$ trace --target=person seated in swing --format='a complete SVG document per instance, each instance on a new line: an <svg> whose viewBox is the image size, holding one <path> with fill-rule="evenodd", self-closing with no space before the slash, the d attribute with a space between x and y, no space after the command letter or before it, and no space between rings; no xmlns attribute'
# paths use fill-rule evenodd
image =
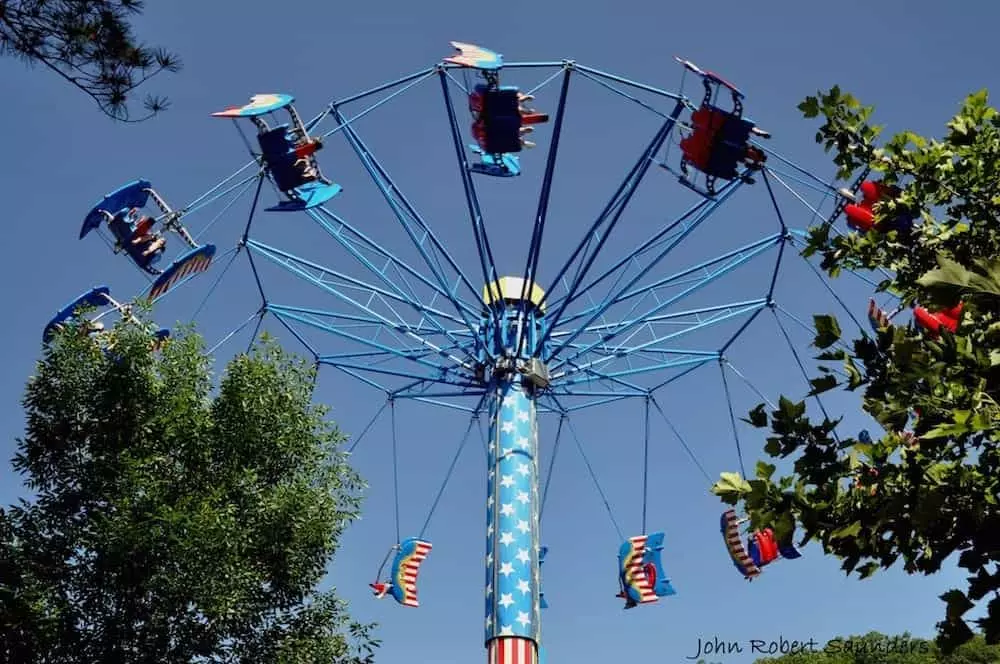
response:
<svg viewBox="0 0 1000 664"><path fill-rule="evenodd" d="M379 599L389 595L402 605L415 608L419 606L417 595L417 581L420 565L432 548L432 543L416 538L408 538L390 549L379 568L375 582L369 584L375 597ZM382 581L382 570L392 556L392 562L388 579Z"/></svg>
<svg viewBox="0 0 1000 664"><path fill-rule="evenodd" d="M625 609L630 609L635 607L639 604L628 594L624 573L619 573L619 579L620 591L616 596L616 598L623 599L625 600Z"/></svg>
<svg viewBox="0 0 1000 664"><path fill-rule="evenodd" d="M392 583L387 581L385 582L378 582L369 584L373 591L374 596L379 599L383 598L392 590Z"/></svg>
<svg viewBox="0 0 1000 664"><path fill-rule="evenodd" d="M149 216L141 216L140 209L132 207L126 212L123 219L128 228L129 236L126 241L139 252L141 257L146 258L164 250L166 245L166 240L162 235L151 230L155 220ZM127 238L118 238L120 243Z"/></svg>
<svg viewBox="0 0 1000 664"><path fill-rule="evenodd" d="M163 252L166 246L166 240L160 233L145 233L138 235L132 240L132 244L139 250L144 258L152 256ZM148 262L155 262L155 257Z"/></svg>

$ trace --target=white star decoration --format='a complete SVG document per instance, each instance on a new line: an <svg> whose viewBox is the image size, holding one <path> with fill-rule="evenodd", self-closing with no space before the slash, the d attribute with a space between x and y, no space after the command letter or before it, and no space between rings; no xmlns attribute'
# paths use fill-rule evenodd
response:
<svg viewBox="0 0 1000 664"><path fill-rule="evenodd" d="M497 391L489 453L487 529L488 533L487 556L488 570L486 588L487 608L486 639L518 635L532 636L537 629L539 575L535 565L539 544L532 535L538 523L538 510L536 502L541 494L540 488L534 480L539 468L533 454L537 448L537 425L534 405L518 385L513 385Z"/></svg>

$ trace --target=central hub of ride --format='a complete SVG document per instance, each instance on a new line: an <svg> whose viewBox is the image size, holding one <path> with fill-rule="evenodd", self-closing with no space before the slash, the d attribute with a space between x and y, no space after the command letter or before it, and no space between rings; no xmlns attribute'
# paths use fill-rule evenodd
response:
<svg viewBox="0 0 1000 664"><path fill-rule="evenodd" d="M507 276L483 287L484 309L480 327L482 380L486 383L501 375L514 373L522 375L535 391L549 387L550 378L547 367L544 361L546 344L542 342L545 310L545 293L536 283L517 277Z"/></svg>
<svg viewBox="0 0 1000 664"><path fill-rule="evenodd" d="M487 489L486 588L485 640L489 662L513 662L533 664L539 660L541 610L545 605L541 591L540 566L546 550L539 544L539 479L537 413L536 398L539 390L549 387L548 371L540 358L545 350L539 346L543 335L544 293L536 284L515 277L504 277L483 288L484 309L480 332L482 343L482 379L488 386L490 421Z"/></svg>

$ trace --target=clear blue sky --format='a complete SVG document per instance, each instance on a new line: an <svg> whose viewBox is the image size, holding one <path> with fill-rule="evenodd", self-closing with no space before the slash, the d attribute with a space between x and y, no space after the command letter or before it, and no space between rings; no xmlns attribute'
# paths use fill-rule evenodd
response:
<svg viewBox="0 0 1000 664"><path fill-rule="evenodd" d="M183 205L246 162L246 154L232 126L208 114L260 92L291 92L306 117L330 101L432 64L449 52L448 40L469 40L501 51L511 60L571 59L662 87L675 88L681 76L671 57L679 54L734 81L747 93L746 112L773 134L772 147L826 179L833 171L795 107L804 95L837 83L879 107L878 118L893 128L938 133L964 94L998 84L991 47L998 11L987 3L967 3L950 12L931 2L842 2L821 11L797 2L681 4L655 2L474 4L458 2L296 3L293 8L221 1L207 4L154 2L138 27L143 37L181 54L184 72L152 82L149 90L169 94L174 106L159 119L136 126L114 125L83 96L43 70L31 72L12 60L0 61L8 97L0 113L7 130L5 176L0 182L6 220L0 272L9 311L0 360L0 452L9 457L24 426L18 399L38 353L41 328L55 310L87 287L104 282L123 298L141 290L142 276L95 238L76 240L82 216L99 196L133 177L148 177L170 200ZM551 606L542 617L549 662L639 658L675 663L695 654L699 637L741 641L745 653L714 658L729 664L752 661L749 639L827 640L836 634L908 630L928 637L943 608L936 596L962 580L954 568L926 580L893 571L864 582L848 579L814 546L800 560L777 563L752 585L741 580L729 561L717 529L721 505L707 492L707 482L661 421L654 417L649 527L668 533L664 562L679 594L656 605L623 612L615 590L614 562L619 540L573 445L562 446L542 527L550 553L543 586ZM371 484L364 518L349 531L329 576L359 619L381 622L381 663L403 662L430 650L439 664L466 663L482 656L483 455L477 439L466 449L427 533L435 547L422 573L420 610L372 600L366 587L394 536L388 421L381 420L357 449L356 464ZM628 103L583 80L574 83L541 275L543 284L615 187L655 127ZM471 237L437 83L433 80L358 124L360 132L471 273ZM397 408L402 462L402 536L418 531L466 423L467 416L404 402ZM639 533L641 500L641 403L575 416L574 421L625 534ZM716 366L710 366L658 395L661 403L711 476L738 466ZM484 201L499 208L488 220L501 269L521 271L549 128L543 127L519 181L484 184ZM802 379L771 316L761 316L732 351L732 362L769 396L804 393ZM319 154L326 173L346 186L336 209L386 243L400 242L400 230L342 139ZM730 203L675 259L681 267L777 228L760 183ZM203 332L213 342L254 312L260 301L244 257L239 259L198 318ZM355 271L341 250L314 231L304 216L263 215L255 223L256 238ZM663 191L647 185L611 243L620 253L690 202L657 168ZM346 434L357 435L382 403L380 394L329 370L323 376L318 394ZM842 313L800 259L794 256L781 276L777 299L801 318L816 312ZM163 325L191 317L215 276L204 276L164 302L156 314ZM273 300L315 305L312 290L271 270L266 281ZM706 298L719 302L760 293L763 269L730 279ZM206 235L224 251L234 246L244 223L241 213L222 218ZM835 285L860 317L868 300L862 283L845 278ZM834 413L848 412L847 431L869 425L843 394L826 402ZM738 416L759 401L739 380L731 379ZM0 501L13 501L20 493L17 477L8 472L0 484ZM808 211L783 198L788 224L805 226ZM749 464L763 444L759 433L740 431ZM537 106L553 112L559 88L551 84L538 93ZM550 458L554 426L542 422L542 456ZM531 88L542 76L529 71L509 80ZM248 342L245 333L219 352L223 360ZM791 325L790 330L804 358L809 337ZM187 219L196 234L212 214Z"/></svg>

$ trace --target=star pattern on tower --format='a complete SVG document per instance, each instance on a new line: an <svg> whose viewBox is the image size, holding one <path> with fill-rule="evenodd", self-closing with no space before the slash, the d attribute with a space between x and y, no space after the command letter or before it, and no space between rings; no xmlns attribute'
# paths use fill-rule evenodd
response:
<svg viewBox="0 0 1000 664"><path fill-rule="evenodd" d="M497 399L500 404L493 414L497 418L492 430L496 439L490 446L489 461L487 513L488 548L487 553L486 640L501 636L517 636L538 640L538 544L534 541L538 522L537 468L535 459L537 435L532 411L533 405L517 383L508 387Z"/></svg>

